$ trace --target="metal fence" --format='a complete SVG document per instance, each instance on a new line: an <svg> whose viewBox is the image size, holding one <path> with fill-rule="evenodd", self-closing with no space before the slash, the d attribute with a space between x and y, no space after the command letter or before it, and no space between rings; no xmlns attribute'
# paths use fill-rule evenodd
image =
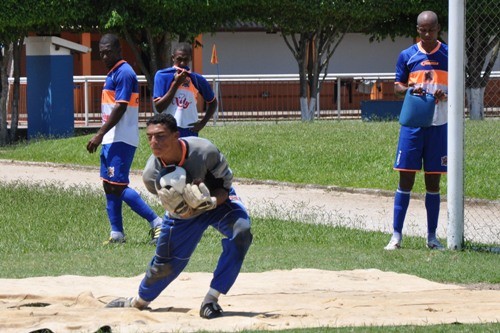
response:
<svg viewBox="0 0 500 333"><path fill-rule="evenodd" d="M209 75L205 76L212 84L219 97L219 108L215 117L215 121L263 121L300 120L301 116L299 100L299 80L298 75L288 75L223 75L217 76ZM324 82L318 101L316 119L362 119L363 103L375 101L395 101L393 90L394 80L394 73L354 73L352 74L329 74ZM100 108L102 87L106 76L74 76L74 111L75 127L91 127L100 126L101 121ZM484 90L484 117L500 117L500 72L493 72ZM152 101L152 95L148 88L145 77L139 75L140 91L140 122L144 123L154 112ZM21 78L21 99L19 105L19 117L20 127L27 126L26 89L26 78ZM10 122L10 109L7 116ZM468 116L468 108L464 112Z"/></svg>
<svg viewBox="0 0 500 333"><path fill-rule="evenodd" d="M498 104L499 93L491 94L490 91L498 91L500 87L500 81L493 78L488 81L485 75L489 69L488 65L493 65L498 58L500 43L500 0L471 0L466 2L465 13L465 28L466 82L466 106L470 107L468 99L474 95L479 96L479 100L483 100L485 106ZM464 213L464 237L466 242L481 248L485 245L496 252L500 252L500 197L493 201L465 200ZM500 161L497 160L497 168L489 182L493 193L497 193L500 186ZM466 185L472 170L467 168L467 156L465 156L464 179ZM491 142L490 148L491 152L490 156L495 156L494 152L498 151L499 142ZM467 127L475 124L465 122L465 145L467 145ZM472 114L476 113L477 119L482 119L481 111L475 113L472 109ZM473 151L476 147L465 146L467 151ZM488 157L489 151L482 152ZM485 117L489 112L485 107ZM484 133L485 137L490 134ZM483 86L487 80L488 84ZM464 197L468 197L467 192Z"/></svg>

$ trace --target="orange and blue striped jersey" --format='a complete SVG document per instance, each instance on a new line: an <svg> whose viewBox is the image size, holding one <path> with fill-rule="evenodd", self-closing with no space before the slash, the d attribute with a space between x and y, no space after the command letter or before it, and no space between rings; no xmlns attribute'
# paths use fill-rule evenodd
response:
<svg viewBox="0 0 500 333"><path fill-rule="evenodd" d="M421 87L428 93L432 94L439 88L447 94L448 88L448 48L446 44L439 42L435 49L428 53L422 48L421 43L415 44L401 52L398 59L396 67L396 75L395 84L400 84L406 86ZM447 101L439 101L436 106L432 125L436 126L447 123Z"/></svg>
<svg viewBox="0 0 500 333"><path fill-rule="evenodd" d="M108 72L102 92L101 109L103 124L107 121L117 103L124 103L128 104L127 109L118 123L110 130L106 133L101 144L107 144L115 142L124 142L137 148L139 141L139 129L138 122L139 100L139 87L137 77L131 66L126 61L121 60Z"/></svg>
<svg viewBox="0 0 500 333"><path fill-rule="evenodd" d="M179 86L171 103L163 112L168 113L174 116L179 127L184 128L190 128L189 124L198 122L197 95L201 94L206 103L212 103L215 99L215 95L208 81L201 75L195 72L191 72L189 68L182 68L188 72L189 76L184 83ZM155 101L163 97L169 90L172 84L176 73L179 68L176 66L160 70L156 73L154 81L154 90L153 97Z"/></svg>

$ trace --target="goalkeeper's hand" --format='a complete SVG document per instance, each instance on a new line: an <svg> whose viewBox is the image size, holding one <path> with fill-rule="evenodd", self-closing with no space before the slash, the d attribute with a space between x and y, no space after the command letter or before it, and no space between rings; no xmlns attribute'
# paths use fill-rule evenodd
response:
<svg viewBox="0 0 500 333"><path fill-rule="evenodd" d="M170 189L162 188L157 191L160 201L162 205L168 212L181 216L190 215L192 210L183 199L183 196L172 187Z"/></svg>
<svg viewBox="0 0 500 333"><path fill-rule="evenodd" d="M217 200L216 197L212 197L209 190L203 182L198 185L194 184L186 184L183 194L183 198L189 207L197 211L207 211L216 208L217 204Z"/></svg>

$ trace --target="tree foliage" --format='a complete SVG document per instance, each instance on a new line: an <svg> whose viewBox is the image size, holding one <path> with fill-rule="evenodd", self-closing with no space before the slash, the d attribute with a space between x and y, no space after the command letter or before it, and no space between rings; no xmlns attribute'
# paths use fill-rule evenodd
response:
<svg viewBox="0 0 500 333"><path fill-rule="evenodd" d="M0 146L8 143L16 137L18 116L20 73L21 50L24 38L30 32L36 32L40 34L49 35L65 31L88 31L92 29L93 17L93 7L91 1L79 0L62 0L58 1L44 0L4 0L0 14L0 86L1 90L0 99ZM11 125L10 136L7 129L7 102L12 106ZM14 80L12 97L9 101L9 89L8 78L12 71Z"/></svg>
<svg viewBox="0 0 500 333"><path fill-rule="evenodd" d="M175 41L189 41L202 48L202 43L196 43L196 35L218 31L220 27L231 28L238 22L258 22L269 30L281 33L283 40L297 62L300 81L300 95L303 120L314 120L316 100L328 70L328 65L346 32L361 32L367 34L372 42L399 36L416 36L416 18L422 10L433 10L438 14L442 28L446 29L448 22L448 0L352 0L348 1L330 0L282 0L278 1L256 0L116 0L103 1L95 0L4 0L0 14L0 92L0 146L8 142L6 117L8 85L7 79L11 72L19 75L16 65L19 61L23 39L30 31L45 35L57 34L62 31L113 32L125 38L134 52L141 71L146 76L150 90L152 88L154 75L158 69L170 65L171 43ZM498 7L491 6L496 0L476 0L467 2L467 12L475 11L474 17L481 18L473 23L467 22L467 87L485 87L499 51ZM14 90L13 113L17 96ZM17 117L13 114L12 121L17 122Z"/></svg>
<svg viewBox="0 0 500 333"><path fill-rule="evenodd" d="M447 1L411 0L404 1L386 0L352 0L348 1L322 0L299 1L295 0L281 0L278 6L275 2L259 1L254 18L268 27L280 31L286 44L297 61L300 81L300 92L302 119L307 121L314 120L317 98L324 80L328 71L328 65L342 39L347 32L362 32L370 36L370 40L380 40L397 36L414 36L416 32L416 18L422 10L434 10L440 15L442 23L447 24Z"/></svg>
<svg viewBox="0 0 500 333"><path fill-rule="evenodd" d="M100 26L105 30L116 32L124 38L132 48L142 72L146 77L151 90L155 71L171 64L171 53L170 46L173 41L185 41L194 43L197 47L202 47L202 43L195 43L195 37L202 33L214 32L221 26L235 21L241 14L241 8L249 1L209 0L205 1L193 0L180 0L176 1L164 0L121 0L101 2L98 6Z"/></svg>
<svg viewBox="0 0 500 333"><path fill-rule="evenodd" d="M379 41L388 38L393 39L396 37L417 37L416 28L417 17L423 10L430 10L435 12L438 16L442 31L446 31L448 26L448 0L442 0L431 1L427 0L409 0L405 1L397 0L396 1L384 0L377 1L371 0L366 1L357 1L361 2L354 14L358 17L357 19L365 22L364 27L360 31L370 36L371 40L375 40Z"/></svg>
<svg viewBox="0 0 500 333"><path fill-rule="evenodd" d="M328 71L328 65L330 59L347 31L352 28L353 21L349 12L350 2L322 1L282 1L281 6L277 6L270 2L265 2L262 6L265 16L262 21L271 29L278 29L281 33L286 44L297 62L299 74L301 107L302 119L308 121L313 120L316 107L317 97L321 89L321 85Z"/></svg>

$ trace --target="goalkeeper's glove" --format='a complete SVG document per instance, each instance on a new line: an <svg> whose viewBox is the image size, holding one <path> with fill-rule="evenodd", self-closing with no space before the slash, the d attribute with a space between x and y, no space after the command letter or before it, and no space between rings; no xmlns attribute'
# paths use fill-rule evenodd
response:
<svg viewBox="0 0 500 333"><path fill-rule="evenodd" d="M188 206L198 211L207 211L216 208L217 204L217 200L216 197L212 197L209 190L203 182L198 185L194 184L187 184L182 195L184 199Z"/></svg>
<svg viewBox="0 0 500 333"><path fill-rule="evenodd" d="M178 192L172 187L170 189L162 188L157 191L160 201L162 205L168 212L182 216L186 214L191 210L184 200L182 195Z"/></svg>

